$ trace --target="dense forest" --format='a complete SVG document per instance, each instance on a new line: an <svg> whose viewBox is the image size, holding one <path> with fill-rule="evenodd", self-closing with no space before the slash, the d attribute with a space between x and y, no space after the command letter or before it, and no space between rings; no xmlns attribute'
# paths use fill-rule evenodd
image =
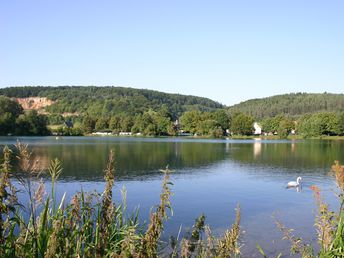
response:
<svg viewBox="0 0 344 258"><path fill-rule="evenodd" d="M206 98L164 93L156 91L117 87L76 87L64 86L62 87L16 87L0 89L0 135L45 135L51 133L61 135L82 135L96 132L118 134L122 133L138 135L156 136L188 134L201 136L220 137L228 135L252 135L254 131L253 123L257 121L264 135L277 135L281 138L285 138L292 134L297 134L303 137L311 137L325 135L344 135L344 94L313 94L299 93L282 95L261 99L250 100L228 108L219 103ZM44 97L54 101L38 111L32 110L24 110L12 97L18 98L31 97Z"/></svg>
<svg viewBox="0 0 344 258"><path fill-rule="evenodd" d="M344 111L344 94L335 94L325 93L321 94L301 93L294 93L290 94L287 94L258 99L253 99L234 105L229 108L229 112L239 111L252 116L259 120L269 117L273 117L280 114L288 115L296 118L306 113L329 112L337 112Z"/></svg>
<svg viewBox="0 0 344 258"><path fill-rule="evenodd" d="M180 115L186 111L192 110L209 111L225 107L219 103L206 98L176 94L171 94L150 90L119 87L100 87L90 86L86 87L78 86L71 86L49 87L38 86L36 87L29 86L25 87L11 87L0 89L0 94L9 97L23 98L30 97L46 97L56 102L45 110L52 114L73 113L87 114L94 117L118 115L129 116L133 116L137 114L141 114L150 109L157 111L164 105L166 106L173 119L177 119Z"/></svg>
<svg viewBox="0 0 344 258"><path fill-rule="evenodd" d="M27 87L12 87L0 89L0 94L10 98L46 97L54 103L39 111L45 115L51 130L55 133L65 135L77 135L88 134L98 131L105 131L117 134L120 132L130 132L134 134L152 135L176 135L179 129L174 122L188 112L197 111L197 112L212 113L225 107L219 103L206 98L176 94L169 94L150 90L116 87L84 87L78 86L44 87L40 86L34 87L29 86ZM0 134L18 134L13 128L9 131L5 131ZM72 127L66 126L66 122L73 125ZM209 132L199 127L202 132ZM217 127L218 122L212 124ZM221 129L222 134L225 128Z"/></svg>

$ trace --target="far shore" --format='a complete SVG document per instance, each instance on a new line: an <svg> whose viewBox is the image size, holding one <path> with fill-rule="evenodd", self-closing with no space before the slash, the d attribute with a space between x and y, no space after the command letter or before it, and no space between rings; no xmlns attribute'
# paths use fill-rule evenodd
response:
<svg viewBox="0 0 344 258"><path fill-rule="evenodd" d="M98 138L105 137L119 137L126 138L124 137L137 138L174 138L179 137L177 138L194 139L227 139L240 140L244 139L277 140L344 140L344 136L333 136L325 135L313 137L308 137L306 138L299 135L291 135L286 138L281 138L276 135L267 135L269 136L261 135L248 135L250 136L240 135L224 136L220 138L217 138L209 136L156 136L134 135L121 135L115 134L101 135L87 134L85 135L74 136L64 135L37 135L33 136L27 135L16 135L0 136L5 138L8 137L56 137L57 139L63 137L100 137Z"/></svg>

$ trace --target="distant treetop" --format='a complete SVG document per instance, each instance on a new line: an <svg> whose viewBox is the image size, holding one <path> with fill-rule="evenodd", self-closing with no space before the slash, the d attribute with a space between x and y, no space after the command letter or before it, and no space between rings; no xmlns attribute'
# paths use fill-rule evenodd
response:
<svg viewBox="0 0 344 258"><path fill-rule="evenodd" d="M130 115L141 114L148 109L159 110L165 105L174 119L178 118L183 113L190 110L211 111L224 107L223 105L207 98L177 94L171 94L150 90L108 86L104 87L88 86L61 86L57 87L45 86L24 86L22 87L9 87L0 89L0 95L4 95L8 97L24 98L29 97L46 97L57 102L46 108L46 111L57 114L66 113L86 113L92 116L110 116L116 114Z"/></svg>
<svg viewBox="0 0 344 258"><path fill-rule="evenodd" d="M325 92L321 94L311 93L295 93L280 95L258 99L252 99L229 107L230 113L239 111L252 116L259 120L268 117L273 117L279 114L283 114L296 117L308 113L314 113L327 111L328 112L340 112L344 111L344 94L333 94Z"/></svg>

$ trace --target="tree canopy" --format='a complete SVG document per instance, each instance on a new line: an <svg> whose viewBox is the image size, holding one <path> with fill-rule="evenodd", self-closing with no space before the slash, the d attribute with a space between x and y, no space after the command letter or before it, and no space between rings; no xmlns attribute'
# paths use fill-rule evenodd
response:
<svg viewBox="0 0 344 258"><path fill-rule="evenodd" d="M22 98L27 97L45 97L56 102L45 109L51 114L74 113L87 114L93 117L119 115L134 116L137 114L142 114L150 109L157 111L164 105L165 105L172 118L177 119L183 112L191 110L210 111L225 107L223 105L207 98L177 94L171 94L150 90L119 87L103 87L87 86L89 87L75 86L45 87L40 86L34 87L29 86L27 87L11 87L0 89L0 95L4 95L10 97Z"/></svg>
<svg viewBox="0 0 344 258"><path fill-rule="evenodd" d="M2 96L0 96L0 135L6 135L14 132L16 119L23 111L22 107L16 102L11 100L12 99Z"/></svg>
<svg viewBox="0 0 344 258"><path fill-rule="evenodd" d="M236 112L241 112L254 117L259 120L269 117L274 117L277 115L282 114L297 117L307 113L330 112L335 112L344 111L344 94L335 94L325 93L321 94L299 93L294 93L290 94L278 95L260 99L252 99L229 107L229 111L233 113Z"/></svg>
<svg viewBox="0 0 344 258"><path fill-rule="evenodd" d="M252 116L246 115L242 113L238 112L239 113L236 113L232 116L230 129L233 134L242 135L251 135L254 129L253 127L254 119Z"/></svg>
<svg viewBox="0 0 344 258"><path fill-rule="evenodd" d="M117 87L97 87L93 86L85 87L78 86L44 87L40 86L34 87L13 87L0 89L0 94L8 96L0 96L0 135L14 134L39 135L47 134L46 125L49 124L58 127L57 132L67 135L79 135L84 133L88 134L97 131L110 131L114 133L125 132L140 133L144 135L176 135L179 130L197 135L219 137L224 136L228 128L232 134L249 135L253 133L253 125L254 121L260 122L263 132L278 134L280 138L285 138L294 130L300 135L307 137L325 135L344 135L344 94L312 94L300 93L280 95L267 98L250 100L228 108L219 103L206 98L164 93L156 91ZM54 101L52 105L45 107L46 117L34 111L24 112L20 105L7 97L45 97ZM74 126L73 129L62 125L67 121L71 121Z"/></svg>

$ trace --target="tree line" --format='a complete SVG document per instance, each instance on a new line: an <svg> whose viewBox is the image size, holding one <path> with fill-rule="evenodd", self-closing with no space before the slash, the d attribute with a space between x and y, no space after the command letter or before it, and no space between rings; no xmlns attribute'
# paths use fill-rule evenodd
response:
<svg viewBox="0 0 344 258"><path fill-rule="evenodd" d="M142 114L149 109L158 110L162 105L166 106L173 119L176 119L186 111L192 110L211 111L224 107L223 105L207 98L177 94L171 94L150 90L119 87L100 87L90 86L86 87L80 86L62 86L58 87L29 86L25 87L11 87L0 89L0 94L9 97L23 98L28 97L45 97L51 100L55 101L55 103L45 108L46 111L52 114L74 113L85 114L96 117L101 116L103 117L116 115L127 116L134 116L139 113Z"/></svg>
<svg viewBox="0 0 344 258"><path fill-rule="evenodd" d="M52 132L63 135L82 135L102 131L117 134L121 132L129 132L133 134L140 134L150 136L171 136L186 133L199 136L222 137L228 135L250 135L254 133L253 123L258 122L264 134L275 134L282 138L286 138L290 133L295 133L303 137L314 137L324 135L344 135L344 113L324 111L315 113L309 113L296 116L282 113L277 115L263 118L255 117L250 114L230 109L219 108L210 110L200 110L193 105L193 109L182 112L179 116L172 112L170 106L163 104L153 108L145 106L141 108L139 112L115 112L104 102L100 107L104 110L104 104L109 112L99 112L92 106L84 112L79 111L76 115L65 117L60 113L47 113L47 115L40 114L33 110L25 112L16 101L4 96L0 96L0 135L47 135ZM69 122L73 126L67 126L65 122ZM91 90L99 91L98 86ZM38 94L30 91L25 94ZM57 104L61 100L56 98ZM51 130L46 129L49 124ZM129 103L126 109L130 110ZM22 96L28 96L23 93L22 91Z"/></svg>
<svg viewBox="0 0 344 258"><path fill-rule="evenodd" d="M252 99L233 106L229 107L229 111L232 112L238 111L252 116L259 120L270 117L274 117L281 114L292 116L295 119L307 113L332 112L339 112L344 111L344 94L338 94L324 93L320 94L300 93L293 93L291 94L287 94L258 99Z"/></svg>
<svg viewBox="0 0 344 258"><path fill-rule="evenodd" d="M176 135L181 132L199 136L208 136L218 138L228 135L234 135L249 136L254 134L254 122L258 120L251 116L240 112L230 113L226 109L221 109L211 112L194 110L183 113L177 121L173 121L171 116L166 109L157 111L149 110L133 117L128 117L114 116L110 118L99 117L98 119L89 116L85 116L82 123L82 127L85 133L91 133L95 131L110 131L115 133L122 132L140 133L144 135L171 135ZM320 112L312 114L305 114L296 119L286 115L282 114L269 118L262 119L257 123L261 128L263 134L267 134L276 135L281 138L287 138L291 133L296 134L305 138L325 135L332 136L344 136L344 112L339 113L333 112Z"/></svg>
<svg viewBox="0 0 344 258"><path fill-rule="evenodd" d="M0 135L49 135L48 125L58 125L50 129L55 133L65 135L75 135L90 134L97 131L105 131L115 133L124 132L139 133L143 135L152 136L177 135L180 129L190 133L204 136L209 135L216 137L220 137L224 135L229 127L229 116L224 109L213 111L203 111L195 110L184 112L180 117L180 122L176 121L166 105L161 105L158 110L148 109L142 113L138 113L134 115L125 115L121 113L114 115L110 114L104 115L95 115L92 113L85 113L78 116L63 117L61 114L47 114L49 115L38 114L36 110L24 111L16 101L4 96L0 96ZM66 125L68 121L71 126Z"/></svg>

